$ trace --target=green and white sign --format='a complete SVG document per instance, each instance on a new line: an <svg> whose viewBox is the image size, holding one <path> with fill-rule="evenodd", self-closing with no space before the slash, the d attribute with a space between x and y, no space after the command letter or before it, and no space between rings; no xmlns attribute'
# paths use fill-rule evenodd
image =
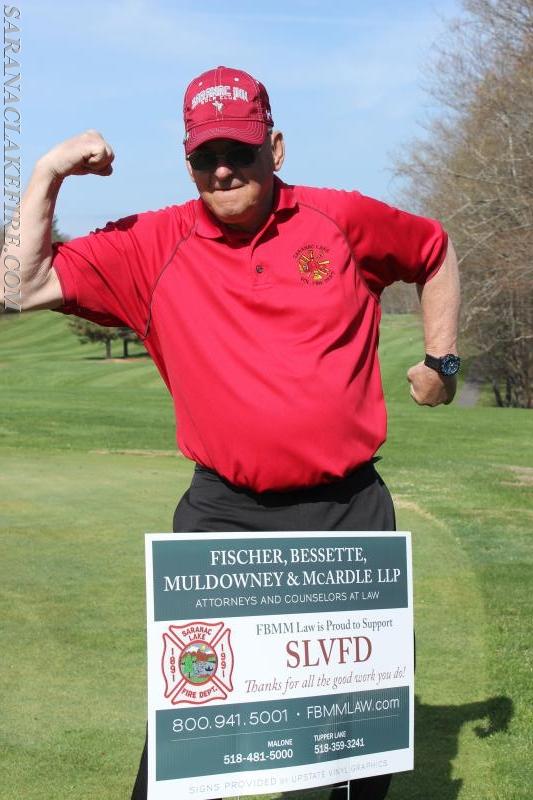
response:
<svg viewBox="0 0 533 800"><path fill-rule="evenodd" d="M151 534L146 536L148 647L148 800L173 800L192 797L198 800L289 791L413 768L413 640L411 550L410 533L342 532L238 533L215 534Z"/></svg>

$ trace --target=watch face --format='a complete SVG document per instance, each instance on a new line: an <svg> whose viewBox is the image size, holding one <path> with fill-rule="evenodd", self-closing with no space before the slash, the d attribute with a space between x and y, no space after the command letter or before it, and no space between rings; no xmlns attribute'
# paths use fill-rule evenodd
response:
<svg viewBox="0 0 533 800"><path fill-rule="evenodd" d="M450 354L448 354L441 359L441 365L440 370L443 375L447 376L451 376L456 375L458 371L460 366L460 357Z"/></svg>

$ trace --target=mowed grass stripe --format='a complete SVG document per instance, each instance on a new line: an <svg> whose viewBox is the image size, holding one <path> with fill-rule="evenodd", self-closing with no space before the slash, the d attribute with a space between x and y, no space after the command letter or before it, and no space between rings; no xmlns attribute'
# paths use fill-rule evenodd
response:
<svg viewBox="0 0 533 800"><path fill-rule="evenodd" d="M484 721L484 706L490 695L490 682L487 669L487 619L483 594L469 559L460 542L443 520L419 504L400 495L394 495L398 517L398 530L413 530L413 567L415 578L414 594L417 672L415 679L415 733L416 781L410 773L396 775L389 796L391 800L424 800L441 796L447 798L446 788L454 771L454 763L460 750L462 760L476 759L476 768L483 770L485 797L497 797L497 782L489 748L478 741L472 731ZM480 787L467 785L460 794L462 800L478 800Z"/></svg>
<svg viewBox="0 0 533 800"><path fill-rule="evenodd" d="M32 730L13 723L9 744L12 753L22 751L22 764L32 758L42 781L59 797L57 786L69 776L64 765L58 766L57 748L71 764L78 762L80 741L93 748L86 757L84 791L78 797L92 797L91 764L101 763L91 741L107 742L115 754L133 752L141 739L144 691L142 530L168 528L167 497L185 489L192 465L156 458L150 461L146 476L146 459L139 457L60 454L41 459L39 472L28 481L25 457L10 459L12 496L5 525L22 535L14 538L2 591L5 615L11 607L13 638L7 642L8 651L19 647L19 630L24 629L24 661L5 673L5 716L15 722L21 706L32 719ZM488 693L483 636L485 626L482 596L461 546L439 520L398 496L399 527L422 532L413 539L416 580L416 620L418 643L417 715L431 717L435 706L442 706L445 725L439 756L435 757L433 741L421 729L416 751L422 764L432 763L432 777L450 768L458 737L465 736L464 753L475 721L466 718L458 730L455 716L444 712L453 696L455 706L485 699ZM433 783L427 770L420 770L415 794L410 776L397 776L391 800L404 797L406 788L414 800L430 797ZM99 702L84 710L81 720L74 698L89 696L100 673ZM43 641L47 651L45 703L41 683L34 679L36 666L42 664ZM35 532L27 529L52 495L55 501ZM45 747L40 729L55 708L61 709L47 724ZM127 684L130 700L124 709L119 686ZM122 769L122 791L132 774L126 763ZM467 639L470 657L466 669L461 655ZM460 677L448 668L450 663L463 663ZM142 474L145 489L139 496L135 476ZM485 766L485 788L492 782L488 760ZM101 796L112 798L116 777ZM161 508L156 517L144 503ZM457 620L462 619L461 637L456 635ZM77 540L67 520L72 514ZM463 620L463 608L469 607L469 619ZM93 521L105 518L104 530ZM128 608L128 614L117 614L117 608ZM436 579L435 562L442 566Z"/></svg>
<svg viewBox="0 0 533 800"><path fill-rule="evenodd" d="M0 322L0 339L3 355L6 350L10 357L21 357L25 359L36 359L42 352L47 353L50 349L57 353L74 353L79 346L78 340L68 331L67 320L63 315L47 311L43 311L24 315L11 314ZM90 349L98 349L91 345L86 345Z"/></svg>
<svg viewBox="0 0 533 800"><path fill-rule="evenodd" d="M83 360L79 362L67 361L61 358L60 363L51 363L48 367L44 364L30 364L18 363L19 371L16 375L8 375L5 369L0 374L0 385L10 383L14 382L19 389L28 388L34 392L51 393L50 402L52 402L56 390L78 388L104 390L108 387L131 388L141 391L145 389L156 390L156 394L161 394L162 381L151 361L147 358L138 364L129 359L118 364L112 362Z"/></svg>
<svg viewBox="0 0 533 800"><path fill-rule="evenodd" d="M173 507L188 481L192 467L185 459L154 456L153 450L174 451L174 428L171 399L150 361L107 364L84 356L102 356L102 346L80 346L59 315L44 313L18 319L10 334L14 356L5 361L5 321L0 322L0 380L3 404L0 420L0 529L1 542L0 585L4 634L0 731L3 740L0 800L46 797L115 800L129 795L142 741L145 722L143 530L170 530ZM389 410L389 438L378 466L398 503L399 527L413 529L418 663L417 682L417 767L414 773L396 777L391 800L501 800L530 800L531 770L529 752L533 722L531 671L531 461L532 415L526 411L489 408L418 409L410 400L404 371L422 356L417 321L409 317L384 317L380 353ZM25 322L30 325L36 352L22 345ZM42 349L47 336L55 350Z"/></svg>
<svg viewBox="0 0 533 800"><path fill-rule="evenodd" d="M161 378L142 345L129 345L130 359L104 360L104 345L100 343L81 345L78 340L68 329L67 321L63 316L49 312L38 312L22 317L11 316L0 325L0 361L17 364L16 382L19 389L31 384L34 391L43 392L48 388L55 390L59 387L113 388L154 389L161 392ZM113 351L116 356L122 355L122 342L113 342ZM0 386L3 379L7 381L7 373L0 372Z"/></svg>
<svg viewBox="0 0 533 800"><path fill-rule="evenodd" d="M22 358L26 360L36 360L40 355L52 352L66 356L71 355L74 359L85 358L103 359L104 351L104 343L87 343L82 345L74 334L69 330L68 321L72 317L48 311L42 311L24 315L11 314L0 322L0 341L3 354L8 353L10 357ZM112 343L112 355L118 357L122 355L122 343L118 340ZM142 345L130 345L130 352L134 354L145 351Z"/></svg>

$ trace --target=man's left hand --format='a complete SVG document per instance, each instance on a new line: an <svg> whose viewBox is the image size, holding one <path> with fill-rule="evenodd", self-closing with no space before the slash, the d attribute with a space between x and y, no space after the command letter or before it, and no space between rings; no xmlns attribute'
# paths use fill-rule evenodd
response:
<svg viewBox="0 0 533 800"><path fill-rule="evenodd" d="M457 384L457 380L456 376L448 377L441 376L437 371L426 366L422 361L408 369L407 378L410 384L410 393L415 402L420 405L425 405L433 407L442 404L449 404L453 399L456 392Z"/></svg>

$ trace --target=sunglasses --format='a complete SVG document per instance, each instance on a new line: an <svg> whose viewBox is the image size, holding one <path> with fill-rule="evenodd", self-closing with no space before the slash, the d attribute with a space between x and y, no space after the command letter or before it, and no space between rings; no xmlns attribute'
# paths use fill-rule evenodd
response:
<svg viewBox="0 0 533 800"><path fill-rule="evenodd" d="M191 153L187 158L193 170L204 171L214 171L221 162L232 169L236 169L251 166L254 162L261 146L254 146L246 144L240 144L228 148L225 152L218 154L212 150L199 148Z"/></svg>

